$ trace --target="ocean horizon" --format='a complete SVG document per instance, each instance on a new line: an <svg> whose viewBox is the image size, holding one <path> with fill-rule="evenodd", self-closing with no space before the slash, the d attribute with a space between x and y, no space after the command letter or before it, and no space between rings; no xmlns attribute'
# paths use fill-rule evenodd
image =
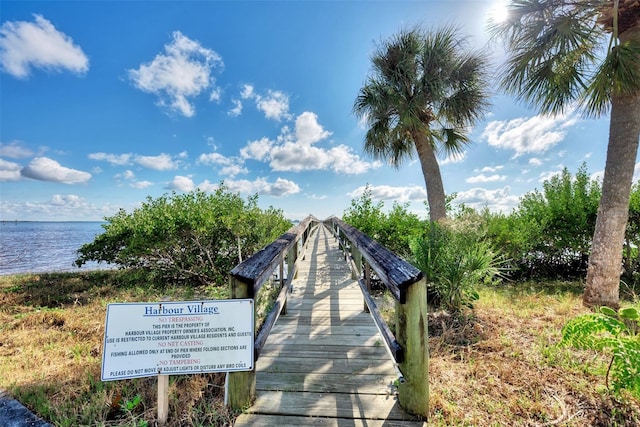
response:
<svg viewBox="0 0 640 427"><path fill-rule="evenodd" d="M96 236L104 231L103 227L104 221L40 221L0 220L0 275L6 275L28 273L67 272L93 270L110 268L109 264L88 263L80 269L73 264L77 257L77 251L82 245L92 242Z"/></svg>

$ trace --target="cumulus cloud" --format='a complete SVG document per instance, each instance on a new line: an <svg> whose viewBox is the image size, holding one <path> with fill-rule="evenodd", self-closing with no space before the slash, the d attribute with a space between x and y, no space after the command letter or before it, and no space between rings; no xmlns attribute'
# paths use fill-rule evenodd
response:
<svg viewBox="0 0 640 427"><path fill-rule="evenodd" d="M492 175L488 175L480 174L475 176L467 178L466 181L468 183L473 183L471 184L480 183L502 181L506 180L507 176L503 175L494 174Z"/></svg>
<svg viewBox="0 0 640 427"><path fill-rule="evenodd" d="M0 28L0 64L3 71L17 78L27 78L30 74L32 68L36 68L55 71L69 70L74 73L81 74L86 73L89 68L89 60L80 47L74 44L72 38L57 30L53 24L42 16L35 14L34 22L14 21L6 21Z"/></svg>
<svg viewBox="0 0 640 427"><path fill-rule="evenodd" d="M455 203L464 204L475 209L482 209L486 207L495 212L502 212L507 213L513 210L519 204L519 197L510 194L511 189L508 185L500 189L490 190L482 188L473 188L462 192L458 192L454 201Z"/></svg>
<svg viewBox="0 0 640 427"><path fill-rule="evenodd" d="M13 158L17 159L30 157L34 154L32 150L28 149L18 142L15 141L7 144L5 143L0 143L0 157L6 157Z"/></svg>
<svg viewBox="0 0 640 427"><path fill-rule="evenodd" d="M90 153L88 156L89 159L101 161L105 161L113 165L121 166L131 164L132 155L131 153L125 154L112 154L101 152L96 153Z"/></svg>
<svg viewBox="0 0 640 427"><path fill-rule="evenodd" d="M289 109L289 97L280 91L275 91L269 90L266 96L256 96L256 105L258 109L264 113L266 118L273 119L279 121L290 118Z"/></svg>
<svg viewBox="0 0 640 427"><path fill-rule="evenodd" d="M569 114L552 117L540 115L528 118L519 118L507 121L492 121L487 124L481 136L493 147L515 151L515 157L530 153L541 153L548 150L563 140L569 127L573 126L578 120Z"/></svg>
<svg viewBox="0 0 640 427"><path fill-rule="evenodd" d="M172 41L164 46L164 53L160 53L149 63L140 65L138 69L128 70L129 77L137 89L158 96L158 105L167 109L171 112L181 114L186 117L192 117L195 113L195 109L192 99L211 87L214 101L216 98L217 88L213 87L216 79L212 76L214 68L223 66L222 58L214 51L204 47L198 42L185 37L179 30L172 33Z"/></svg>
<svg viewBox="0 0 640 427"><path fill-rule="evenodd" d="M214 165L223 166L220 170L221 175L233 177L239 174L244 174L249 172L247 168L243 166L242 159L238 158L228 157L216 152L199 155L198 163L208 165Z"/></svg>
<svg viewBox="0 0 640 427"><path fill-rule="evenodd" d="M87 172L71 169L63 166L56 161L46 157L36 157L29 164L23 168L20 172L22 176L33 179L68 184L72 184L85 183L91 178L91 174Z"/></svg>
<svg viewBox="0 0 640 427"><path fill-rule="evenodd" d="M234 117L239 116L242 112L243 106L241 101L240 100L232 99L232 103L234 104L234 108L230 109L228 113L229 115Z"/></svg>
<svg viewBox="0 0 640 427"><path fill-rule="evenodd" d="M301 144L307 144L309 145L327 138L331 135L331 132L324 130L322 126L319 124L317 115L312 112L304 112L296 118L295 127L295 131L297 142Z"/></svg>
<svg viewBox="0 0 640 427"><path fill-rule="evenodd" d="M161 171L165 171L177 169L178 164L170 155L165 153L161 153L160 155L154 156L136 156L134 161L144 167L155 170Z"/></svg>
<svg viewBox="0 0 640 427"><path fill-rule="evenodd" d="M146 181L136 181L129 184L130 187L136 189L145 189L153 185L153 183L145 180Z"/></svg>
<svg viewBox="0 0 640 427"><path fill-rule="evenodd" d="M252 194L257 193L261 195L269 195L275 197L283 197L301 192L301 189L295 182L281 178L277 178L275 182L269 182L264 178L258 178L254 181L244 180L225 180L224 183L232 192L238 192L248 194Z"/></svg>
<svg viewBox="0 0 640 427"><path fill-rule="evenodd" d="M21 167L19 164L5 160L0 158L0 181L17 181L21 179L21 175L20 173Z"/></svg>
<svg viewBox="0 0 640 427"><path fill-rule="evenodd" d="M401 187L382 185L380 186L362 186L347 194L352 198L356 198L361 197L366 189L371 190L371 195L374 200L391 200L403 202L427 200L427 193L425 188L421 186L411 186Z"/></svg>
<svg viewBox="0 0 640 427"><path fill-rule="evenodd" d="M253 97L254 95L254 86L249 84L245 84L242 89L241 94L242 99L248 99Z"/></svg>
<svg viewBox="0 0 640 427"><path fill-rule="evenodd" d="M268 161L273 171L280 171L299 172L307 170L332 170L337 173L352 174L362 174L374 168L380 167L383 163L376 161L371 163L364 161L349 147L345 145L340 145L326 149L312 145L329 137L331 133L323 128L318 121L317 114L310 112L304 112L297 117L295 124L295 128L292 132L288 126L284 126L276 142L265 137L259 140L252 141L240 150L240 157L245 160L251 159L261 161Z"/></svg>
<svg viewBox="0 0 640 427"><path fill-rule="evenodd" d="M452 153L440 162L441 165L453 164L457 163L461 163L466 157L467 152L466 151L464 152Z"/></svg>
<svg viewBox="0 0 640 427"><path fill-rule="evenodd" d="M246 146L241 149L240 152L241 157L245 159L253 159L261 161L268 156L270 151L275 142L270 140L266 137L261 138L263 139L252 141Z"/></svg>
<svg viewBox="0 0 640 427"><path fill-rule="evenodd" d="M171 190L186 192L192 191L196 188L194 182L190 177L182 176L175 176L173 180L168 184L167 188Z"/></svg>

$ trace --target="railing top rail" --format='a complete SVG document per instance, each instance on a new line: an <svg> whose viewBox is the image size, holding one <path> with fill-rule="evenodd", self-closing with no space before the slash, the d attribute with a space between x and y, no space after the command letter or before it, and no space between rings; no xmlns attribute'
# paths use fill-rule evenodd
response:
<svg viewBox="0 0 640 427"><path fill-rule="evenodd" d="M406 291L409 286L417 282L423 278L423 273L418 269L370 237L354 227L346 223L339 218L334 216L327 219L323 222L331 222L335 223L351 242L360 252L367 262L381 279L399 302L403 304L406 302Z"/></svg>
<svg viewBox="0 0 640 427"><path fill-rule="evenodd" d="M300 235L314 222L320 222L318 219L311 215L290 229L273 242L269 244L244 261L233 268L229 274L235 278L245 283L252 285L254 289L259 288L269 277L278 264L281 253L287 251L297 240Z"/></svg>

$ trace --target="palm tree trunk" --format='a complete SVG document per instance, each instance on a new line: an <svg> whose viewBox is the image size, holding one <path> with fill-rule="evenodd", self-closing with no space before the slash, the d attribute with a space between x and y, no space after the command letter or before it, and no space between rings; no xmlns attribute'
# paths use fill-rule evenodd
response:
<svg viewBox="0 0 640 427"><path fill-rule="evenodd" d="M612 102L608 149L602 188L602 196L599 205L589 264L583 301L586 306L599 306L604 305L615 308L619 306L619 284L622 265L622 249L628 216L629 200L640 136L640 93L630 97L612 97Z"/></svg>
<svg viewBox="0 0 640 427"><path fill-rule="evenodd" d="M437 160L433 147L425 136L419 134L413 136L425 181L431 222L437 222L446 218L446 202L442 179L439 166Z"/></svg>

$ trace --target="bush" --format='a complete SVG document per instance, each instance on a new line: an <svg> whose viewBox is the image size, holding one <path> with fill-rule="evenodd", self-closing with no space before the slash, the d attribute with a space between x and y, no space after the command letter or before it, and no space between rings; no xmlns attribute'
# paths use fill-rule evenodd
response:
<svg viewBox="0 0 640 427"><path fill-rule="evenodd" d="M283 217L282 212L271 208L264 210L257 208L257 195L245 200L221 186L214 194L197 191L179 195L175 193L154 199L150 198L130 214L121 209L115 216L105 218L104 232L96 237L94 241L81 247L75 264L80 266L89 261L105 262L143 271L149 280L177 282L195 284L224 284L228 273L236 264L285 232L292 224Z"/></svg>
<svg viewBox="0 0 640 427"><path fill-rule="evenodd" d="M609 379L611 375L611 389L616 394L620 394L623 388L640 400L640 315L637 309L632 307L622 308L617 312L607 307L602 307L599 312L579 316L567 322L562 331L563 337L561 344L574 346L578 348L595 350L610 353L611 359L606 376L607 389L609 387Z"/></svg>
<svg viewBox="0 0 640 427"><path fill-rule="evenodd" d="M415 214L408 212L408 204L394 203L391 210L387 215L383 211L385 204L381 201L374 205L372 198L372 191L367 187L360 198L352 199L350 207L343 214L343 220L364 233L398 255L405 258L410 257L410 239L421 234L423 227L423 221Z"/></svg>
<svg viewBox="0 0 640 427"><path fill-rule="evenodd" d="M472 231L452 229L450 225L441 225L437 223L430 223L424 236L412 239L411 247L413 254L412 263L424 273L427 284L429 304L445 309L451 312L458 312L466 308L473 308L473 304L478 298L476 287L480 284L493 281L500 273L500 256L487 241L474 239Z"/></svg>

